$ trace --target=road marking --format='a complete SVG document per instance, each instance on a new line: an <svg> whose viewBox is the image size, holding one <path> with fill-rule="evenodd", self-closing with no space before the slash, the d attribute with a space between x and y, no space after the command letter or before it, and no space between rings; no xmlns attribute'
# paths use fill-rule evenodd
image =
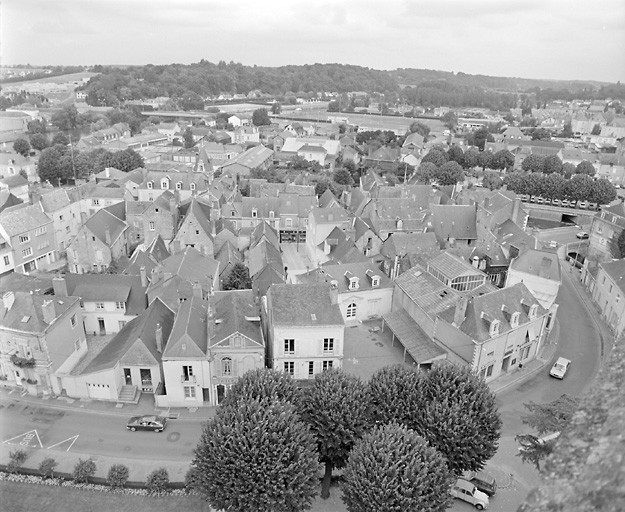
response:
<svg viewBox="0 0 625 512"><path fill-rule="evenodd" d="M3 444L8 444L21 446L26 447L39 448L43 448L41 441L38 434L36 430L32 430L25 433L9 439L4 441ZM18 442L13 442L19 439L22 439Z"/></svg>
<svg viewBox="0 0 625 512"><path fill-rule="evenodd" d="M47 448L48 450L61 445L68 442L68 441L72 441L68 447L65 451L68 452L71 448L77 439L78 439L79 435L75 435L75 436L69 438L58 443L52 445Z"/></svg>

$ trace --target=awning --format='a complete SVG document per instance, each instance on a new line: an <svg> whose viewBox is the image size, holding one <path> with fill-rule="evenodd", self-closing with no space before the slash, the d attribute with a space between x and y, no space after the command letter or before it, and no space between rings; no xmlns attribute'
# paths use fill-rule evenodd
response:
<svg viewBox="0 0 625 512"><path fill-rule="evenodd" d="M401 308L383 316L384 322L390 329L404 347L404 360L406 351L408 352L417 364L427 364L432 362L437 359L445 359L447 355L446 351L433 342L429 337L403 308Z"/></svg>

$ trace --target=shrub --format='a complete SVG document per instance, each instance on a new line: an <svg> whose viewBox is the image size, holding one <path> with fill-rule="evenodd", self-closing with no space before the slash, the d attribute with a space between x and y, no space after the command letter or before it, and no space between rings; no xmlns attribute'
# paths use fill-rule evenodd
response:
<svg viewBox="0 0 625 512"><path fill-rule="evenodd" d="M9 455L10 461L7 467L9 472L16 472L22 465L25 461L28 455L25 450L17 449L19 450L12 451Z"/></svg>
<svg viewBox="0 0 625 512"><path fill-rule="evenodd" d="M124 486L128 480L129 476L129 468L122 464L115 464L110 467L107 477L107 482L111 488L120 488Z"/></svg>
<svg viewBox="0 0 625 512"><path fill-rule="evenodd" d="M151 472L148 476L146 483L149 492L155 494L159 494L165 491L169 483L169 476L167 470L164 468L160 468Z"/></svg>
<svg viewBox="0 0 625 512"><path fill-rule="evenodd" d="M58 463L55 459L51 458L46 458L42 460L39 466L39 470L41 474L44 478L54 478L54 471L58 465Z"/></svg>
<svg viewBox="0 0 625 512"><path fill-rule="evenodd" d="M187 492L192 492L196 490L200 481L199 471L196 467L191 467L187 472L185 476L185 485Z"/></svg>
<svg viewBox="0 0 625 512"><path fill-rule="evenodd" d="M92 478L96 471L96 466L95 462L91 459L84 460L80 459L74 468L72 476L75 482L80 483L88 483L91 476Z"/></svg>

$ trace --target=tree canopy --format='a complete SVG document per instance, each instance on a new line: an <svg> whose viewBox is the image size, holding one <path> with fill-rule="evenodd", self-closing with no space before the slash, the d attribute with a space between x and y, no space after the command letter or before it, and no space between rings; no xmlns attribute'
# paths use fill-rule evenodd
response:
<svg viewBox="0 0 625 512"><path fill-rule="evenodd" d="M236 263L224 281L222 287L224 291L233 290L252 289L252 281L249 275L249 269L243 263Z"/></svg>
<svg viewBox="0 0 625 512"><path fill-rule="evenodd" d="M205 423L199 442L195 450L195 490L203 495L213 508L228 510L232 512L297 512L309 509L317 491L319 465L315 439L308 426L300 420L292 404L277 402L267 404L254 400L248 400L235 407L220 408L214 418Z"/></svg>
<svg viewBox="0 0 625 512"><path fill-rule="evenodd" d="M392 424L376 427L355 444L343 474L343 482L341 486L342 498L349 512L372 512L423 511L433 512L443 510L451 505L452 500L449 490L456 477L448 470L445 458L424 439L415 432L402 425Z"/></svg>
<svg viewBox="0 0 625 512"><path fill-rule="evenodd" d="M270 125L271 123L267 109L261 108L254 110L252 117L252 122L255 126Z"/></svg>
<svg viewBox="0 0 625 512"><path fill-rule="evenodd" d="M15 152L25 157L28 156L31 150L31 144L26 139L22 138L18 138L13 144L13 148Z"/></svg>
<svg viewBox="0 0 625 512"><path fill-rule="evenodd" d="M294 380L287 374L283 372L265 368L260 369L251 370L243 374L231 387L225 397L221 405L223 407L237 407L242 403L250 399L266 402L283 402L295 404L298 400L299 392Z"/></svg>

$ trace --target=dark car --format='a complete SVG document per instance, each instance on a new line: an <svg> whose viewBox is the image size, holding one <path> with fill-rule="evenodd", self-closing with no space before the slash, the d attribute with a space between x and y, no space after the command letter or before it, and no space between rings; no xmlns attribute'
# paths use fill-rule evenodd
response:
<svg viewBox="0 0 625 512"><path fill-rule="evenodd" d="M497 486L495 478L489 474L484 472L478 472L466 471L462 476L462 478L474 484L477 488L479 490L490 496L496 495Z"/></svg>
<svg viewBox="0 0 625 512"><path fill-rule="evenodd" d="M584 240L589 238L589 234L586 232L585 232L581 231L583 232L578 232L576 235L577 238L580 239Z"/></svg>
<svg viewBox="0 0 625 512"><path fill-rule="evenodd" d="M127 429L132 431L141 430L150 430L156 432L162 432L166 425L167 421L166 417L151 415L149 416L137 416L130 418L126 426Z"/></svg>

